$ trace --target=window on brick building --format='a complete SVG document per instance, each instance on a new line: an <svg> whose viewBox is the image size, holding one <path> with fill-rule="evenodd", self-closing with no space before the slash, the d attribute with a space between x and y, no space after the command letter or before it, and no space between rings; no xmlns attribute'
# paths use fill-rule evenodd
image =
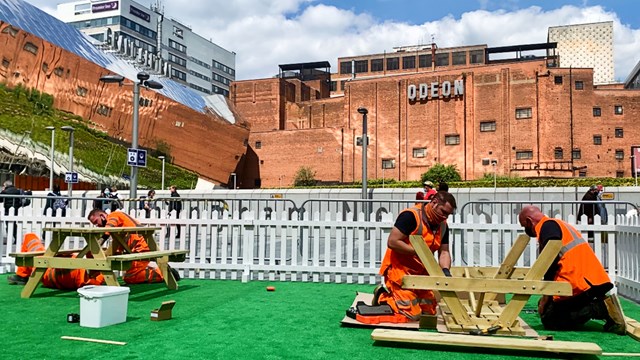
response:
<svg viewBox="0 0 640 360"><path fill-rule="evenodd" d="M618 170L617 172L616 170L616 176L617 178L621 178L624 177L624 171L622 171Z"/></svg>
<svg viewBox="0 0 640 360"><path fill-rule="evenodd" d="M368 72L368 60L357 60L359 61L355 61L355 73L364 73Z"/></svg>
<svg viewBox="0 0 640 360"><path fill-rule="evenodd" d="M623 109L622 105L615 105L614 110L615 115L622 115L623 113Z"/></svg>
<svg viewBox="0 0 640 360"><path fill-rule="evenodd" d="M379 72L384 70L384 68L383 59L372 59L371 62L371 72Z"/></svg>
<svg viewBox="0 0 640 360"><path fill-rule="evenodd" d="M596 117L600 117L601 115L601 108L599 107L593 107L593 116Z"/></svg>
<svg viewBox="0 0 640 360"><path fill-rule="evenodd" d="M581 150L579 149L573 149L572 153L572 157L574 160L579 159L581 159Z"/></svg>
<svg viewBox="0 0 640 360"><path fill-rule="evenodd" d="M466 51L462 51L458 52L453 52L452 55L452 64L455 65L466 65L467 60Z"/></svg>
<svg viewBox="0 0 640 360"><path fill-rule="evenodd" d="M413 157L416 158L422 158L426 157L427 151L428 150L424 147L420 148L413 148Z"/></svg>
<svg viewBox="0 0 640 360"><path fill-rule="evenodd" d="M526 108L517 108L515 111L516 120L517 119L527 119L532 117L532 108L530 107Z"/></svg>
<svg viewBox="0 0 640 360"><path fill-rule="evenodd" d="M618 138L622 138L624 137L624 133L623 128L615 128L615 137Z"/></svg>
<svg viewBox="0 0 640 360"><path fill-rule="evenodd" d="M256 141L255 144L255 149L261 149L262 145L261 141Z"/></svg>
<svg viewBox="0 0 640 360"><path fill-rule="evenodd" d="M394 57L392 58L387 58L387 70L398 70L399 68L399 59L398 57Z"/></svg>
<svg viewBox="0 0 640 360"><path fill-rule="evenodd" d="M431 54L422 54L424 55L419 55L418 60L419 58L419 67L422 68L431 67L432 65L432 58Z"/></svg>
<svg viewBox="0 0 640 360"><path fill-rule="evenodd" d="M415 69L416 65L415 60L415 56L406 56L402 58L403 63L402 67L404 68L402 69Z"/></svg>
<svg viewBox="0 0 640 360"><path fill-rule="evenodd" d="M554 158L557 160L562 160L563 158L563 149L560 147L556 147L554 150Z"/></svg>
<svg viewBox="0 0 640 360"><path fill-rule="evenodd" d="M602 136L600 135L593 135L593 144L596 145L602 145Z"/></svg>
<svg viewBox="0 0 640 360"><path fill-rule="evenodd" d="M340 74L351 74L352 72L352 62L350 61L345 61L340 63Z"/></svg>
<svg viewBox="0 0 640 360"><path fill-rule="evenodd" d="M559 85L563 83L563 77L561 76L554 76L554 83L557 85Z"/></svg>
<svg viewBox="0 0 640 360"><path fill-rule="evenodd" d="M584 85L583 81L575 81L575 90L582 90L584 89Z"/></svg>
<svg viewBox="0 0 640 360"><path fill-rule="evenodd" d="M483 132L495 132L496 130L496 121L483 121L481 122L480 123L480 131Z"/></svg>
<svg viewBox="0 0 640 360"><path fill-rule="evenodd" d="M343 91L344 91L346 82L346 80L342 80L341 82L340 80L340 90Z"/></svg>
<svg viewBox="0 0 640 360"><path fill-rule="evenodd" d="M470 60L470 64L480 64L484 63L484 50L474 50L469 52Z"/></svg>
<svg viewBox="0 0 640 360"><path fill-rule="evenodd" d="M522 150L520 151L516 151L516 160L528 160L533 159L533 151L531 150Z"/></svg>
<svg viewBox="0 0 640 360"><path fill-rule="evenodd" d="M335 81L331 81L330 84L330 91L336 91L337 89L337 82Z"/></svg>
<svg viewBox="0 0 640 360"><path fill-rule="evenodd" d="M449 66L449 53L439 53L441 54L436 54L436 66Z"/></svg>
<svg viewBox="0 0 640 360"><path fill-rule="evenodd" d="M395 167L395 159L382 159L382 169L394 169Z"/></svg>
<svg viewBox="0 0 640 360"><path fill-rule="evenodd" d="M616 149L615 154L615 159L618 160L624 160L624 150L620 149Z"/></svg>
<svg viewBox="0 0 640 360"><path fill-rule="evenodd" d="M460 136L457 134L451 134L449 135L445 135L445 145L459 145L460 143Z"/></svg>
<svg viewBox="0 0 640 360"><path fill-rule="evenodd" d="M579 177L587 177L587 171L585 170L580 170L578 174Z"/></svg>

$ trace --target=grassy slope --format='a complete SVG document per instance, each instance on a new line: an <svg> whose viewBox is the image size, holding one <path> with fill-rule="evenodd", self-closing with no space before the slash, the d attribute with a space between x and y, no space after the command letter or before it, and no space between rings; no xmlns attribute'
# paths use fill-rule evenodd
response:
<svg viewBox="0 0 640 360"><path fill-rule="evenodd" d="M55 126L58 130L61 126L70 125L75 128L74 137L74 158L87 168L99 174L120 176L123 172L129 175L130 167L126 165L126 147L112 142L102 133L88 128L88 122L79 117L55 110L42 111L36 106L36 102L29 101L24 91L12 91L0 86L0 127L17 134L21 134L27 131L31 131L30 138L34 141L40 143L46 148L50 147L51 133L44 127ZM162 161L154 157L148 156L147 167L139 170L139 181L140 187L159 188L161 184ZM197 179L196 174L166 162L165 167L165 179L181 188L191 188ZM66 154L69 146L67 134L60 130L56 134L55 146L57 151ZM111 154L112 159L104 171Z"/></svg>

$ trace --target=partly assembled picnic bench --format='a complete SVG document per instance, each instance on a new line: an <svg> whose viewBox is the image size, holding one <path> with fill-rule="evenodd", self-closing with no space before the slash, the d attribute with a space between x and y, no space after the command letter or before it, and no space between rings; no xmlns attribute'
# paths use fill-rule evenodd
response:
<svg viewBox="0 0 640 360"><path fill-rule="evenodd" d="M159 250L153 235L155 231L160 230L160 227L133 227L103 228L90 227L76 228L62 228L57 227L43 229L52 232L52 241L44 252L19 252L11 253L10 256L15 257L16 266L34 267L33 271L21 294L21 298L29 298L37 287L47 268L66 269L80 269L100 271L104 277L107 285L114 286L119 286L116 276L115 271L125 271L130 268L133 262L144 260L155 261L160 269L167 287L173 290L177 289L178 285L168 266L169 262L184 262L189 250ZM134 233L143 236L149 245L150 252L132 253L127 244L127 238ZM62 245L70 237L83 237L86 241L86 245L83 249L71 250L61 250ZM113 240L107 250L102 247L101 239L107 231ZM124 254L113 255L114 246L123 249Z"/></svg>

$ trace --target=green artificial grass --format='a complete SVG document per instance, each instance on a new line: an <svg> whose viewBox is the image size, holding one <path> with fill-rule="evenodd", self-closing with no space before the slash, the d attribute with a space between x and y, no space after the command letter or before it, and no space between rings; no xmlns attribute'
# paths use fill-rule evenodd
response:
<svg viewBox="0 0 640 360"><path fill-rule="evenodd" d="M375 343L370 339L371 329L341 327L340 322L358 292L373 292L373 285L307 283L293 282L250 282L182 279L179 291L167 290L164 284L133 285L129 297L127 322L98 329L80 327L78 323L66 323L67 313L79 313L79 299L76 292L66 292L39 287L31 299L20 299L21 286L7 285L6 275L0 275L0 301L5 315L0 324L0 331L4 337L1 354L4 359L278 359L442 359L524 359L569 358L551 354L445 347L431 348L427 346ZM552 334L556 340L596 342L606 352L629 352L640 353L640 343L630 337L601 332L602 322L593 321L581 332L551 332L543 330L536 314L522 312L521 317L541 334ZM166 300L176 300L172 320L158 322L150 321L150 312ZM128 342L123 346L63 340L63 335ZM627 316L640 320L640 305L621 299ZM525 309L535 309L537 297L531 298ZM265 291L268 284L277 287L274 292Z"/></svg>

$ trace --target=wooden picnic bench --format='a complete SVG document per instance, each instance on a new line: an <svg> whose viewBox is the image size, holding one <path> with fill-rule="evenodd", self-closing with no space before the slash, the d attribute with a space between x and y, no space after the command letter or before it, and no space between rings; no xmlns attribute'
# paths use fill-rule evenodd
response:
<svg viewBox="0 0 640 360"><path fill-rule="evenodd" d="M120 286L113 271L120 270L125 271L130 268L133 262L147 260L156 262L161 271L167 287L174 290L178 288L176 280L168 267L168 262L181 262L185 260L189 250L159 250L152 233L161 228L155 227L136 227L100 228L93 227L75 228L62 228L57 227L43 229L53 233L52 240L46 251L32 252L16 252L9 255L14 257L17 266L34 267L33 271L21 294L22 298L28 298L33 294L47 268L68 269L80 269L101 271L107 285L114 286ZM143 236L149 245L150 251L138 253L132 253L127 244L127 238L134 233ZM83 249L65 250L60 249L65 240L70 237L83 237L86 241L86 245ZM102 247L102 237L107 231L113 240L108 250ZM124 254L113 254L113 250L116 246L123 249ZM76 257L71 257L72 253Z"/></svg>

